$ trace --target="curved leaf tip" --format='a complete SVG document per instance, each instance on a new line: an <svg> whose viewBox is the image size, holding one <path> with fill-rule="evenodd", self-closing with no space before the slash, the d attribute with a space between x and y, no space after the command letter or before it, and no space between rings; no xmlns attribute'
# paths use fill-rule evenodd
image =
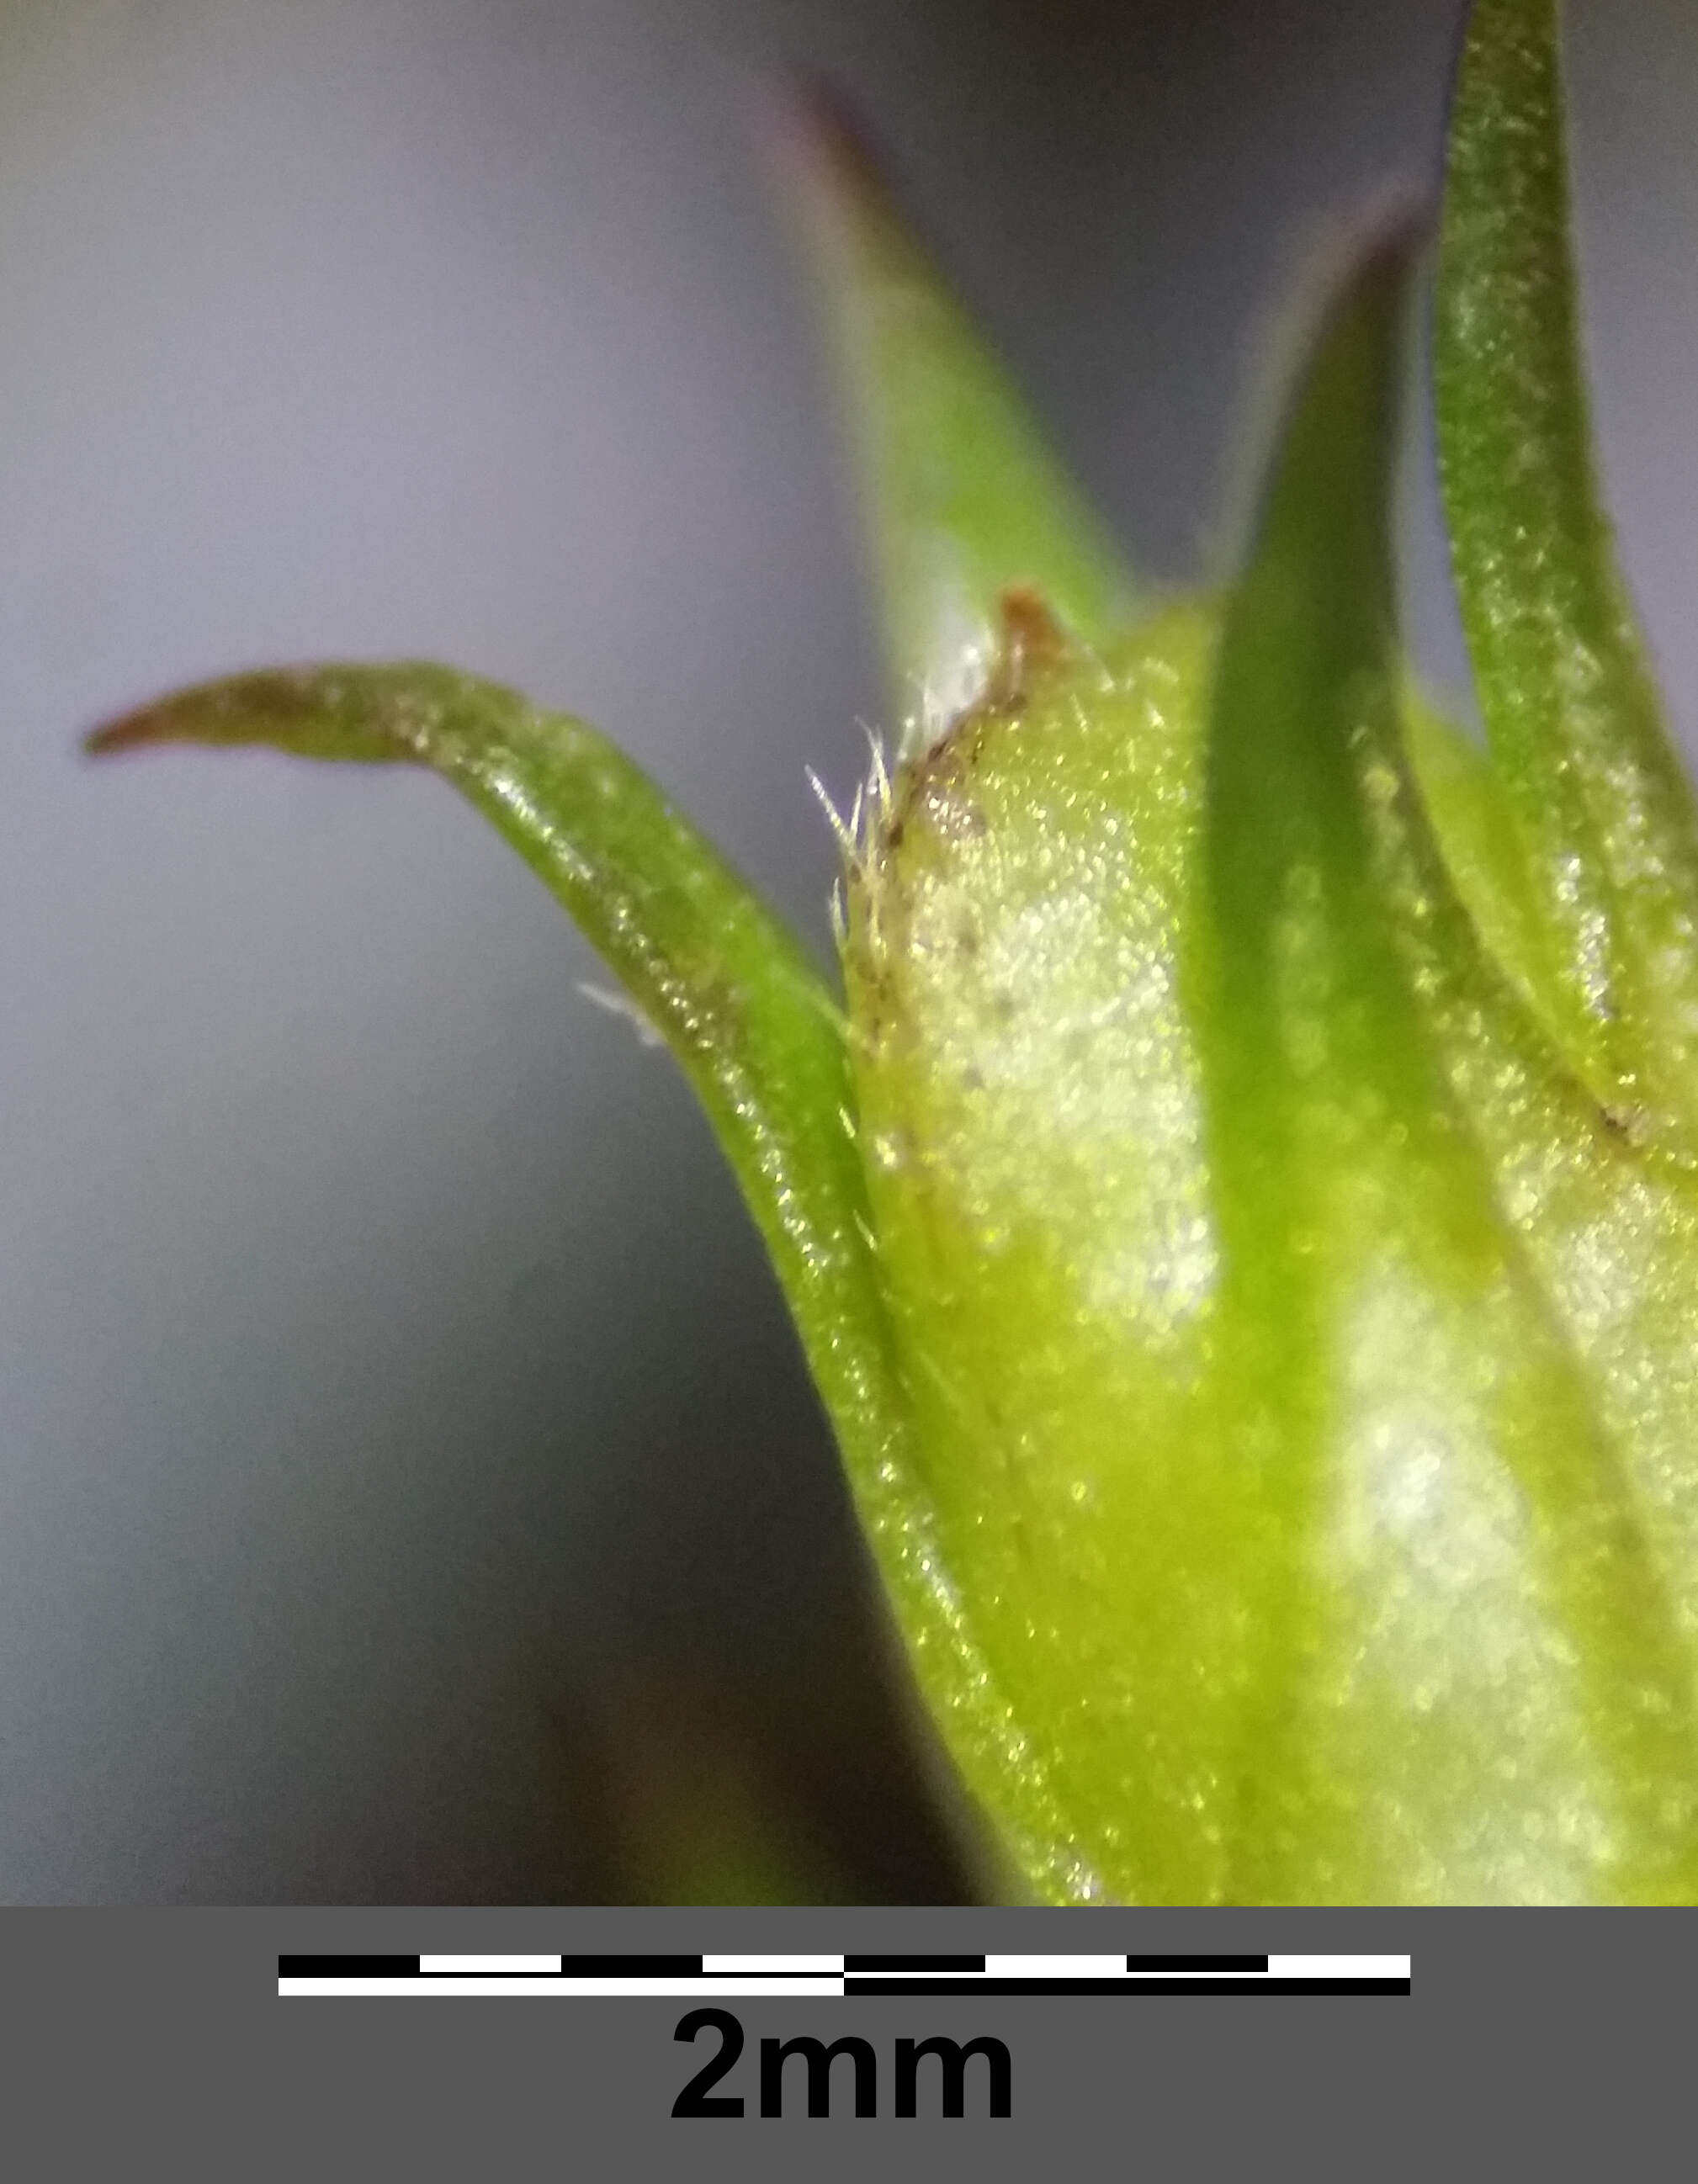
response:
<svg viewBox="0 0 1698 2184"><path fill-rule="evenodd" d="M422 764L446 776L499 829L561 901L679 1060L731 1165L771 1258L839 1440L852 1487L933 1711L986 1747L1008 1752L1006 1709L977 1650L968 1617L941 1578L933 1541L934 1520L873 1245L841 1013L790 933L634 764L586 722L534 706L515 692L437 665L273 669L198 687L142 707L95 731L87 747L99 756L178 743L267 746L311 758ZM1005 1759L1035 1835L1053 1838L1037 1770L1017 1753Z"/></svg>
<svg viewBox="0 0 1698 2184"><path fill-rule="evenodd" d="M525 699L510 689L433 663L409 662L374 666L308 665L265 669L193 686L148 704L94 729L83 740L89 755L105 756L178 744L270 747L293 755L327 760L439 765L462 749L468 755L481 743L490 749L539 716ZM556 715L557 728L584 733L579 724Z"/></svg>

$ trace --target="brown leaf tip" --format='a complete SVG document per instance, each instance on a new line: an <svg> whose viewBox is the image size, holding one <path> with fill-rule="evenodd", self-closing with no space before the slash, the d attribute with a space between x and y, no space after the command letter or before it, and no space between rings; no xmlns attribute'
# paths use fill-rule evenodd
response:
<svg viewBox="0 0 1698 2184"><path fill-rule="evenodd" d="M86 755L100 757L162 744L173 739L170 713L165 707L149 705L136 709L89 732L82 738L81 747Z"/></svg>
<svg viewBox="0 0 1698 2184"><path fill-rule="evenodd" d="M1067 633L1040 593L1030 585L1005 588L997 599L997 651L985 688L974 710L1014 711L1021 706L1033 684L1064 665L1070 649Z"/></svg>

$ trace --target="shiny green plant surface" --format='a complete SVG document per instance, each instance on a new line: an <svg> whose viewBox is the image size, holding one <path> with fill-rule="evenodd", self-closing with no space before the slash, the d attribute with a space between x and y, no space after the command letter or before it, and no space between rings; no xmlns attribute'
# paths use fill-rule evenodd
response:
<svg viewBox="0 0 1698 2184"><path fill-rule="evenodd" d="M1488 748L1437 718L1414 691L1397 643L1388 508L1414 231L1377 235L1337 287L1296 382L1239 575L1220 595L1153 601L1130 578L841 132L815 123L802 159L857 423L904 737L844 827L841 994L657 790L589 727L440 666L342 666L253 675L170 698L100 733L101 749L182 739L434 766L485 812L557 894L676 1053L709 1113L782 1281L924 1697L1031 1894L1081 1902L1695 1901L1698 1887L1698 825L1617 573L1595 486L1578 355L1555 0L1478 0L1457 82L1436 280L1435 387L1444 490Z"/></svg>

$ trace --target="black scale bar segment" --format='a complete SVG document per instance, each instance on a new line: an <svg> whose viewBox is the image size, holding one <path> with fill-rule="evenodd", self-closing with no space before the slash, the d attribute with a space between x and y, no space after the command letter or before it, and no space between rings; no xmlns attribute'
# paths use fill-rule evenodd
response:
<svg viewBox="0 0 1698 2184"><path fill-rule="evenodd" d="M920 1978L891 1980L872 1977L845 1978L845 1996L967 1997L1010 1996L1139 1997L1150 1996L1409 1995L1411 1986L1409 1979L1330 1976L1315 1978L1226 1976L1214 1979L1153 1977L1141 1978L982 1977L978 1979Z"/></svg>
<svg viewBox="0 0 1698 2184"><path fill-rule="evenodd" d="M885 1954L881 1955L850 1955L844 1958L845 1974L936 1973L985 1973L986 1958L984 1955Z"/></svg>
<svg viewBox="0 0 1698 2184"><path fill-rule="evenodd" d="M1268 1973L1269 1959L1265 1954L1211 1955L1191 1954L1129 1954L1125 1959L1127 1971L1131 1974L1165 1973Z"/></svg>
<svg viewBox="0 0 1698 2184"><path fill-rule="evenodd" d="M284 1954L278 1957L279 1978L303 1978L416 1977L420 1975L419 1955Z"/></svg>

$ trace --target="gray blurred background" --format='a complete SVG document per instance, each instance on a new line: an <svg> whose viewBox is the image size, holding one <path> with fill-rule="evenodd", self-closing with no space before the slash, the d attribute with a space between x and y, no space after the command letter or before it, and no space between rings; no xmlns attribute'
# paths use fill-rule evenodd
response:
<svg viewBox="0 0 1698 2184"><path fill-rule="evenodd" d="M243 665L329 655L443 657L584 712L623 741L822 948L833 851L803 772L847 789L884 701L808 290L758 144L762 99L787 66L825 72L860 109L905 195L1145 567L1175 580L1226 566L1243 507L1257 343L1324 222L1392 180L1433 182L1458 9L1449 0L31 0L0 6L0 1897L15 1901L561 1900L634 1887L610 1835L637 1747L666 1752L679 1721L708 1724L693 1781L710 1798L729 1748L825 1849L828 1892L947 1897L964 1884L907 1761L832 1452L757 1247L673 1068L578 992L598 968L533 878L433 781L176 754L97 771L75 754L82 727L166 686ZM1688 744L1698 728L1698 8L1684 0L1572 7L1581 198L1601 432L1626 555ZM1410 605L1422 656L1442 679L1461 673L1426 453L1411 434Z"/></svg>

